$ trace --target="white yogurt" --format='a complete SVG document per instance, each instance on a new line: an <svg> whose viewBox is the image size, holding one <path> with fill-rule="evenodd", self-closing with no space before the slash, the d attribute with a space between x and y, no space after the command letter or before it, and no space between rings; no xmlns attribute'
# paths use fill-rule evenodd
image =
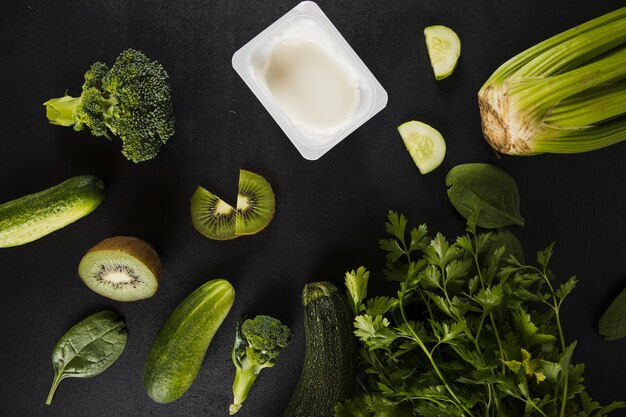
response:
<svg viewBox="0 0 626 417"><path fill-rule="evenodd" d="M388 101L386 92L316 4L306 0L294 8L235 53L233 57L233 66L300 152L307 159L316 159L329 150L384 107Z"/></svg>
<svg viewBox="0 0 626 417"><path fill-rule="evenodd" d="M312 132L327 135L333 132L351 120L360 103L360 92L356 82L345 69L338 60L313 41L295 38L290 40L284 40L274 46L267 55L263 71L265 84L282 108L289 116L294 123Z"/></svg>

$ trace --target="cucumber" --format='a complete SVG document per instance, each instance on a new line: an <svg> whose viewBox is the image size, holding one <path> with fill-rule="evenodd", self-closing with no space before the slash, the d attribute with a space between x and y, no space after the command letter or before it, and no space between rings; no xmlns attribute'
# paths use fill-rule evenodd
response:
<svg viewBox="0 0 626 417"><path fill-rule="evenodd" d="M304 307L304 324L306 347L303 369L299 380L286 411L283 417L334 417L334 406L351 395L355 384L356 351L356 340L353 334L353 318L345 298L334 285L328 282L307 283L302 296Z"/></svg>
<svg viewBox="0 0 626 417"><path fill-rule="evenodd" d="M429 173L439 166L445 157L446 149L445 141L440 133L435 129L424 123L416 121L409 121L397 127L406 147L422 175L423 174Z"/></svg>
<svg viewBox="0 0 626 417"><path fill-rule="evenodd" d="M461 43L457 34L451 29L445 26L439 25L425 27L424 32L428 53L433 71L437 80L445 79L452 74L457 64L461 51Z"/></svg>
<svg viewBox="0 0 626 417"><path fill-rule="evenodd" d="M216 279L207 282L185 298L171 314L155 338L148 354L144 369L144 384L147 394L155 401L159 403L169 403L181 397L195 380L210 343L223 321L227 316L234 301L235 293L234 289L229 282L223 279Z"/></svg>
<svg viewBox="0 0 626 417"><path fill-rule="evenodd" d="M31 242L68 225L92 212L102 201L104 197L104 184L98 177L91 175L84 175L71 178L46 190L19 198L0 205L0 248L13 247Z"/></svg>

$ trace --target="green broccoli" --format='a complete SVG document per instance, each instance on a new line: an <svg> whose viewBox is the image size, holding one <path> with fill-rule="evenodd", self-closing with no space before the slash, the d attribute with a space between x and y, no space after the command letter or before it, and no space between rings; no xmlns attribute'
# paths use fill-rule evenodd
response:
<svg viewBox="0 0 626 417"><path fill-rule="evenodd" d="M241 325L237 326L235 343L232 353L232 359L236 367L236 372L233 387L234 400L229 409L230 415L237 413L246 399L251 388L261 370L265 368L273 367L282 348L286 347L290 341L292 334L290 328L283 324L277 319L264 315L259 315L251 319L247 319Z"/></svg>
<svg viewBox="0 0 626 417"><path fill-rule="evenodd" d="M168 75L160 63L151 60L142 53L131 48L120 54L113 66L109 69L104 63L95 62L86 73L81 96L77 97L65 96L52 99L43 104L47 107L47 117L50 123L63 126L73 126L74 130L79 131L87 127L93 136L104 136L110 139L109 132L121 139L123 145L122 154L134 163L155 158L161 147L174 133L174 123Z"/></svg>

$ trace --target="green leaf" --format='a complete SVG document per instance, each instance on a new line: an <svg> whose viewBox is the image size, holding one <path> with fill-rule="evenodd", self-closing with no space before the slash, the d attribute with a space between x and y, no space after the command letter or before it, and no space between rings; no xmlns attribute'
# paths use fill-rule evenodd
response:
<svg viewBox="0 0 626 417"><path fill-rule="evenodd" d="M547 270L549 262L554 252L554 250L555 242L551 242L544 250L537 252L537 260L539 264L545 272Z"/></svg>
<svg viewBox="0 0 626 417"><path fill-rule="evenodd" d="M474 251L472 240L470 236L466 235L462 235L462 236L457 237L456 242L457 246L458 246L467 252L468 253L473 255Z"/></svg>
<svg viewBox="0 0 626 417"><path fill-rule="evenodd" d="M369 315L373 317L383 315L389 311L393 307L397 305L398 301L397 299L384 296L380 296L368 300L365 312Z"/></svg>
<svg viewBox="0 0 626 417"><path fill-rule="evenodd" d="M429 293L431 301L433 301L435 305L436 306L444 313L449 316L453 318L455 318L451 311L448 303L443 297Z"/></svg>
<svg viewBox="0 0 626 417"><path fill-rule="evenodd" d="M462 254L458 247L449 245L450 244L442 234L438 233L430 242L430 244L424 249L425 257L429 263L443 268L454 259L459 258Z"/></svg>
<svg viewBox="0 0 626 417"><path fill-rule="evenodd" d="M388 216L388 220L385 225L387 233L391 234L393 236L401 242L404 243L407 220L403 214L393 211L389 211Z"/></svg>
<svg viewBox="0 0 626 417"><path fill-rule="evenodd" d="M69 329L59 340L52 351L52 362L55 373L54 380L46 404L50 404L57 387L62 380L68 377L86 378L95 376L103 372L115 362L124 350L128 335L124 321L118 318L117 314L111 311L105 310L89 316Z"/></svg>
<svg viewBox="0 0 626 417"><path fill-rule="evenodd" d="M497 228L512 225L524 225L524 220L520 213L519 192L516 182L510 175L492 165L483 163L472 163L454 166L446 176L446 185L449 198L455 208L465 219L469 219L473 213L478 212L476 219L476 225L485 228Z"/></svg>
<svg viewBox="0 0 626 417"><path fill-rule="evenodd" d="M372 316L366 314L364 315L356 316L355 319L354 325L357 330L354 332L357 337L363 341L367 341L371 338L376 336L377 331L381 329L389 326L389 321L385 318L381 316L372 317Z"/></svg>
<svg viewBox="0 0 626 417"><path fill-rule="evenodd" d="M575 287L577 283L577 281L576 276L571 276L565 283L560 285L556 292L556 296L562 301L563 300L572 292Z"/></svg>
<svg viewBox="0 0 626 417"><path fill-rule="evenodd" d="M600 318L598 325L599 333L607 340L611 341L626 337L626 288L624 288L616 298L611 303L607 309Z"/></svg>
<svg viewBox="0 0 626 417"><path fill-rule="evenodd" d="M494 308L498 306L502 303L503 297L503 291L501 285L495 285L495 286L484 288L480 290L473 298L474 300L482 306L485 311L489 311Z"/></svg>
<svg viewBox="0 0 626 417"><path fill-rule="evenodd" d="M516 374L520 371L522 364L522 363L516 360L504 361L503 359L502 361L512 372Z"/></svg>
<svg viewBox="0 0 626 417"><path fill-rule="evenodd" d="M345 273L345 284L347 288L347 296L352 312L355 316L359 314L363 310L362 301L366 298L369 278L369 272L362 266L355 270Z"/></svg>
<svg viewBox="0 0 626 417"><path fill-rule="evenodd" d="M398 261L402 256L407 255L403 248L401 248L399 243L397 239L379 239L379 245L380 249L386 251L386 258L387 262L394 263Z"/></svg>
<svg viewBox="0 0 626 417"><path fill-rule="evenodd" d="M573 354L573 352L577 344L577 341L574 341L567 346L564 352L561 353L559 365L560 365L562 369L564 369L568 368L571 362L571 358Z"/></svg>
<svg viewBox="0 0 626 417"><path fill-rule="evenodd" d="M482 249L482 253L488 258L498 249L504 247L504 250L502 254L502 258L508 258L512 256L520 262L524 263L524 254L522 246L518 239L506 228L500 228L490 233L487 241ZM485 260L482 261L486 263Z"/></svg>
<svg viewBox="0 0 626 417"><path fill-rule="evenodd" d="M461 285L463 284L472 266L472 259L453 259L447 264L445 268L446 274L446 284L455 282L456 284Z"/></svg>
<svg viewBox="0 0 626 417"><path fill-rule="evenodd" d="M474 294L474 293L478 287L479 281L479 277L477 276L475 276L469 280L468 283L468 293L470 296Z"/></svg>
<svg viewBox="0 0 626 417"><path fill-rule="evenodd" d="M345 400L343 403L336 404L334 408L334 417L374 417L364 409L363 399L360 397L355 397L357 398Z"/></svg>
<svg viewBox="0 0 626 417"><path fill-rule="evenodd" d="M560 364L543 360L541 364L541 369L542 373L546 376L547 381L553 384L557 384L559 376L561 369Z"/></svg>
<svg viewBox="0 0 626 417"><path fill-rule="evenodd" d="M409 252L417 250L423 250L429 242L428 234L428 230L426 224L422 224L417 228L413 228L411 231L411 242L409 248Z"/></svg>
<svg viewBox="0 0 626 417"><path fill-rule="evenodd" d="M437 288L442 288L441 277L441 273L440 269L433 265L428 265L419 275L421 279L426 283L430 284L430 286Z"/></svg>
<svg viewBox="0 0 626 417"><path fill-rule="evenodd" d="M408 264L400 262L396 262L395 264L391 263L387 263L387 267L384 271L385 277L388 281L397 282L402 282L406 280L407 276Z"/></svg>
<svg viewBox="0 0 626 417"><path fill-rule="evenodd" d="M626 402L620 401L613 401L613 402L607 405L608 406L604 406L599 410L598 411L598 416L604 416L610 412L620 409L622 409L626 408ZM581 395L583 394L582 392Z"/></svg>

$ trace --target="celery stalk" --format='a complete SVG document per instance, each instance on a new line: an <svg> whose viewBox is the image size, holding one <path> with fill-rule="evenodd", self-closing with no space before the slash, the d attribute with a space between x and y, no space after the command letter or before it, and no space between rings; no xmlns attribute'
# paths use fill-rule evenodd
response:
<svg viewBox="0 0 626 417"><path fill-rule="evenodd" d="M495 71L479 91L478 95L484 136L494 149L503 153L518 155L530 155L540 153L573 153L590 151L616 143L626 139L626 6L615 11L568 30L534 46L512 58Z"/></svg>

